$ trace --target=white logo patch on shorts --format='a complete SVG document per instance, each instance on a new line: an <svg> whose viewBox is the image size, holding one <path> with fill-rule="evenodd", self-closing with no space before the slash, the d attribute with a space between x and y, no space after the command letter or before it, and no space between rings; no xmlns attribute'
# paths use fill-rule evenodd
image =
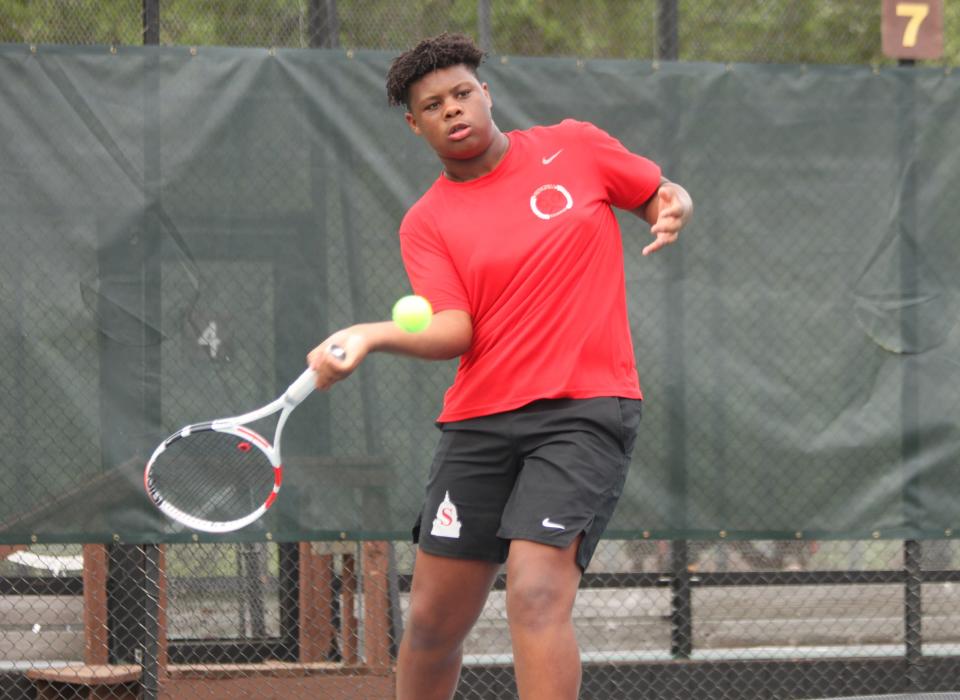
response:
<svg viewBox="0 0 960 700"><path fill-rule="evenodd" d="M431 535L440 537L459 538L460 535L461 523L458 518L458 514L456 506L450 499L449 491L446 491L444 499L438 507L435 518L432 525Z"/></svg>

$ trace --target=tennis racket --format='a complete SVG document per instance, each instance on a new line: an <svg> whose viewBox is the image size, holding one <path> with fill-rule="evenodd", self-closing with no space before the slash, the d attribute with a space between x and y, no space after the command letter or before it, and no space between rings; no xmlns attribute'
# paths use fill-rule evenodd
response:
<svg viewBox="0 0 960 700"><path fill-rule="evenodd" d="M261 517L274 503L282 483L281 434L289 415L315 388L316 374L309 367L274 401L254 411L240 415L186 426L164 440L153 452L144 470L144 485L149 498L168 517L193 529L213 533L229 532L243 528ZM251 428L250 424L264 419L279 412L272 443ZM346 352L340 346L331 346L329 352L341 361Z"/></svg>

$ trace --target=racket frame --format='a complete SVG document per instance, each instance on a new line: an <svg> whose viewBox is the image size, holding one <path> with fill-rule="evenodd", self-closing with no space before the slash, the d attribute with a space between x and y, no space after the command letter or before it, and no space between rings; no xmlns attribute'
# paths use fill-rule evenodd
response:
<svg viewBox="0 0 960 700"><path fill-rule="evenodd" d="M211 533L225 533L240 529L259 519L273 505L282 484L283 469L280 445L282 432L290 413L315 389L316 373L308 368L292 383L282 395L270 403L256 410L236 416L186 426L168 437L156 448L148 461L144 471L144 487L151 501L169 518L195 530ZM273 469L274 483L271 491L260 506L245 516L228 521L213 521L190 514L173 504L159 491L152 477L155 462L170 445L195 433L205 431L214 431L232 435L248 442L266 456ZM248 425L280 411L272 443ZM346 354L339 346L331 346L328 351L339 360L343 360Z"/></svg>
<svg viewBox="0 0 960 700"><path fill-rule="evenodd" d="M243 528L259 518L271 507L282 484L282 464L279 453L267 439L242 423L233 423L226 419L187 426L170 436L158 446L149 460L144 472L144 487L152 502L168 517L192 529L210 533L222 533L231 532ZM154 464L159 456L171 445L195 433L214 431L232 435L248 443L254 448L259 449L267 458L273 470L274 481L272 489L261 505L243 517L227 521L214 521L193 515L176 506L158 489L152 477Z"/></svg>

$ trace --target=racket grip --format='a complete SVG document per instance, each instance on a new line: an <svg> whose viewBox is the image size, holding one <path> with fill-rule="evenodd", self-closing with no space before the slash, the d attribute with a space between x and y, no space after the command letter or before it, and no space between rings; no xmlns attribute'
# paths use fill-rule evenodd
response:
<svg viewBox="0 0 960 700"><path fill-rule="evenodd" d="M285 393L284 397L287 402L295 405L301 402L312 393L316 386L316 374L313 369L308 368L291 384ZM336 359L342 361L346 356L344 349L338 345L331 345L328 350Z"/></svg>
<svg viewBox="0 0 960 700"><path fill-rule="evenodd" d="M316 386L316 374L312 368L307 368L289 387L285 393L284 398L287 403L298 404L313 392Z"/></svg>

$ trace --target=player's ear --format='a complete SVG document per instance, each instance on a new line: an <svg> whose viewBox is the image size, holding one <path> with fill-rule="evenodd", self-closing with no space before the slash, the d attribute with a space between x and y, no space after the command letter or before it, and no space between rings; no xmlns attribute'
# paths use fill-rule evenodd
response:
<svg viewBox="0 0 960 700"><path fill-rule="evenodd" d="M493 101L487 83L483 82L481 85L482 90L488 104L488 107L493 108Z"/></svg>
<svg viewBox="0 0 960 700"><path fill-rule="evenodd" d="M407 123L409 127L413 132L415 134L419 136L421 132L415 118L411 112L407 111L404 116Z"/></svg>

